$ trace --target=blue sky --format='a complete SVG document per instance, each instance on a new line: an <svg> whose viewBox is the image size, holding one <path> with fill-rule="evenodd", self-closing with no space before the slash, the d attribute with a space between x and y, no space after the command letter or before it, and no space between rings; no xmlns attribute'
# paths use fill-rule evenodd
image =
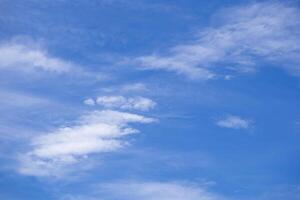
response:
<svg viewBox="0 0 300 200"><path fill-rule="evenodd" d="M0 8L0 199L11 200L209 200L300 200L300 145L300 5L298 0L280 1L213 0L209 1L183 0L165 1L129 0L26 0L1 0Z"/></svg>

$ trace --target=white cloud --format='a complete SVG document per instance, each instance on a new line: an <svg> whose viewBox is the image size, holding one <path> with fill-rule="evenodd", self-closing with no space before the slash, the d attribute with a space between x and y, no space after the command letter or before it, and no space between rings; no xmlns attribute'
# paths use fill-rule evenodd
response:
<svg viewBox="0 0 300 200"><path fill-rule="evenodd" d="M107 108L116 108L130 110L137 110L146 111L152 109L156 104L155 102L150 99L142 97L132 97L128 98L121 96L101 96L96 99L97 104Z"/></svg>
<svg viewBox="0 0 300 200"><path fill-rule="evenodd" d="M137 182L129 181L121 182L105 184L102 184L98 186L96 194L91 195L88 197L84 196L78 197L70 197L65 199L71 200L74 199L99 199L100 196L102 200L110 199L135 200L224 200L224 198L216 194L209 192L203 187L198 186L194 184L183 183L175 182L149 182L135 181Z"/></svg>
<svg viewBox="0 0 300 200"><path fill-rule="evenodd" d="M83 103L86 105L90 106L94 106L95 105L95 101L93 99L89 98L87 99L85 99Z"/></svg>
<svg viewBox="0 0 300 200"><path fill-rule="evenodd" d="M169 49L167 53L163 55L157 54L139 57L134 60L145 69L163 69L185 75L190 78L209 79L221 74L223 76L229 72L233 73L252 72L263 62L267 62L278 67L282 67L295 74L300 75L300 58L299 54L300 50L300 12L298 8L291 7L278 3L256 3L248 6L226 9L218 13L218 25L200 31L195 38L188 43L180 44ZM220 72L220 67L222 67L223 72Z"/></svg>
<svg viewBox="0 0 300 200"><path fill-rule="evenodd" d="M217 125L221 127L227 128L238 129L245 129L249 128L252 122L252 121L248 119L244 119L238 116L235 116L231 115L227 117L216 122Z"/></svg>
<svg viewBox="0 0 300 200"><path fill-rule="evenodd" d="M39 48L35 48L28 45L19 44L13 43L0 44L0 69L3 68L7 69L30 70L39 69L39 70L51 72L62 73L69 71L73 66L70 62L65 61L61 59L49 56L46 51Z"/></svg>
<svg viewBox="0 0 300 200"><path fill-rule="evenodd" d="M140 57L136 59L137 62L142 65L144 69L163 69L169 71L173 71L179 74L182 74L192 79L210 79L214 77L215 75L207 69L196 67L191 64L189 59L175 54L168 57L163 57L156 55Z"/></svg>
<svg viewBox="0 0 300 200"><path fill-rule="evenodd" d="M123 137L140 131L130 127L129 123L150 123L155 121L154 119L134 114L108 110L103 111L95 111L81 117L79 121L73 126L63 127L46 134L33 138L31 144L31 150L24 155L20 156L21 165L19 169L20 173L24 174L42 176L53 175L57 175L58 171L68 165L76 164L81 160L92 154L116 151L129 144Z"/></svg>
<svg viewBox="0 0 300 200"><path fill-rule="evenodd" d="M98 97L96 101L97 103L97 104L101 105L105 107L112 108L118 108L127 103L127 99L125 97L121 96L101 96L99 97Z"/></svg>

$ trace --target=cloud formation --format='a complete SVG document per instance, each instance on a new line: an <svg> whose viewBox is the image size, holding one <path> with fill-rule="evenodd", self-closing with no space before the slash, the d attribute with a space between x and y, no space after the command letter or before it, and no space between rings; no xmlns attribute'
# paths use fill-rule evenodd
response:
<svg viewBox="0 0 300 200"><path fill-rule="evenodd" d="M90 106L94 106L95 105L95 101L91 98L87 98L89 99L85 99L83 102L84 104Z"/></svg>
<svg viewBox="0 0 300 200"><path fill-rule="evenodd" d="M28 45L19 44L13 43L6 43L0 45L0 69L14 69L27 71L30 70L40 70L49 72L62 73L68 72L74 66L70 62L62 60L62 59L50 56L46 51L38 48L34 48Z"/></svg>
<svg viewBox="0 0 300 200"><path fill-rule="evenodd" d="M108 110L102 111L94 111L82 116L78 122L73 126L63 127L46 134L34 137L31 142L31 150L20 157L21 163L19 170L20 173L28 175L45 176L56 175L59 169L67 165L76 164L81 160L92 154L116 151L129 144L124 138L125 136L139 132L138 130L130 127L129 123L151 123L155 121L155 119L145 117L141 115L123 112Z"/></svg>
<svg viewBox="0 0 300 200"><path fill-rule="evenodd" d="M201 79L205 80L213 78L220 75L224 77L228 74L253 72L263 63L267 62L272 65L284 68L295 75L300 75L300 58L299 54L300 50L300 12L298 8L278 3L255 3L248 6L230 8L217 13L218 24L199 31L196 37L189 42L171 47L165 54L157 54L142 56L135 59L135 62L143 68L148 69L159 69L176 72L177 74L181 74L193 79Z"/></svg>
<svg viewBox="0 0 300 200"><path fill-rule="evenodd" d="M123 96L99 96L96 100L97 104L102 106L106 108L115 108L127 110L136 110L147 111L153 108L157 104L152 100L147 98L141 97L131 97L127 98Z"/></svg>
<svg viewBox="0 0 300 200"><path fill-rule="evenodd" d="M252 122L252 121L248 119L244 119L238 116L235 116L231 115L227 117L216 122L216 126L217 125L224 128L241 129L245 129L249 128Z"/></svg>

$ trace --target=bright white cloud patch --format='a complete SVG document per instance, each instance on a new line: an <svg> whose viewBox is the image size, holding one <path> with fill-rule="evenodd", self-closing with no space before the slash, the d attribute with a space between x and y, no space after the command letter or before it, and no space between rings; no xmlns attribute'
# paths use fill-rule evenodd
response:
<svg viewBox="0 0 300 200"><path fill-rule="evenodd" d="M72 67L72 64L68 62L61 59L49 56L45 51L37 48L33 48L29 46L27 46L20 44L9 43L0 45L0 68L13 69L30 70L37 69L50 72L54 72L61 73L69 71Z"/></svg>
<svg viewBox="0 0 300 200"><path fill-rule="evenodd" d="M200 31L195 38L188 43L178 45L173 47L164 55L156 54L140 57L134 60L145 69L163 69L185 75L190 78L206 79L210 79L220 74L220 66L223 71L222 77L229 73L244 72L251 72L255 71L262 61L284 68L296 75L300 75L300 10L297 8L289 7L285 5L277 3L257 3L249 6L239 7L224 10L218 14L218 25ZM218 72L215 71L218 67Z"/></svg>
<svg viewBox="0 0 300 200"><path fill-rule="evenodd" d="M132 110L137 110L146 111L152 109L156 104L155 102L150 99L142 97L132 97L128 98L121 96L101 96L96 99L97 104L107 108L114 108Z"/></svg>
<svg viewBox="0 0 300 200"><path fill-rule="evenodd" d="M245 129L249 128L252 122L252 121L248 119L244 119L238 116L231 116L233 115L229 116L216 122L217 125L221 127L227 128L238 129Z"/></svg>
<svg viewBox="0 0 300 200"><path fill-rule="evenodd" d="M74 164L87 157L86 156L91 154L115 151L127 145L129 143L122 137L138 132L138 130L130 127L129 123L150 123L155 121L154 119L134 114L108 110L103 111L95 111L81 117L78 123L73 126L63 127L46 134L33 138L31 145L32 149L27 153L21 157L21 165L19 172L24 174L45 176L50 175L56 175L58 170L63 167L70 164Z"/></svg>

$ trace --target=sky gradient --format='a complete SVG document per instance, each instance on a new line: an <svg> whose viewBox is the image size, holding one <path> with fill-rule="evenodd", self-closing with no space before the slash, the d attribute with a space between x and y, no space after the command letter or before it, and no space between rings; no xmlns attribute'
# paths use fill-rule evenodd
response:
<svg viewBox="0 0 300 200"><path fill-rule="evenodd" d="M90 0L0 0L0 199L9 200L300 200L300 5L298 0L281 1L213 0L209 1L189 0Z"/></svg>

